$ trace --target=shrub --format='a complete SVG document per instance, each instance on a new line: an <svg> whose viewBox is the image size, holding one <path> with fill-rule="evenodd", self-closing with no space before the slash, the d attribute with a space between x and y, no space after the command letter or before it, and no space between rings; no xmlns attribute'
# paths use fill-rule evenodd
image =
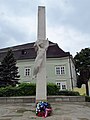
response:
<svg viewBox="0 0 90 120"><path fill-rule="evenodd" d="M59 89L57 85L53 83L48 83L47 88L47 95L57 95L59 91Z"/></svg>
<svg viewBox="0 0 90 120"><path fill-rule="evenodd" d="M86 102L90 102L90 97L89 96L85 96L85 100Z"/></svg>
<svg viewBox="0 0 90 120"><path fill-rule="evenodd" d="M0 90L0 97L4 97L13 96L24 96L35 95L36 93L36 85L31 83L30 84L28 83L23 83L21 84L17 87L7 86L9 87L1 87Z"/></svg>
<svg viewBox="0 0 90 120"><path fill-rule="evenodd" d="M79 92L71 91L66 90L62 91L59 91L58 94L59 95L72 96L80 96Z"/></svg>
<svg viewBox="0 0 90 120"><path fill-rule="evenodd" d="M36 84L32 83L23 83L18 86L20 96L24 96L35 95L36 93Z"/></svg>
<svg viewBox="0 0 90 120"><path fill-rule="evenodd" d="M0 89L0 97L3 97L4 93L4 88L2 86Z"/></svg>
<svg viewBox="0 0 90 120"><path fill-rule="evenodd" d="M15 96L16 93L17 95L17 89L15 87L9 86L8 87L2 88L0 88L0 97Z"/></svg>
<svg viewBox="0 0 90 120"><path fill-rule="evenodd" d="M1 87L0 90L0 97L4 97L15 96L29 96L36 95L36 84L32 83L21 83L21 85L20 83L18 87L7 86L9 87ZM47 95L57 95L72 96L76 96L80 95L79 92L70 91L66 90L67 91L59 91L59 89L57 85L53 83L48 83L47 86ZM86 100L88 99L90 98L86 98Z"/></svg>

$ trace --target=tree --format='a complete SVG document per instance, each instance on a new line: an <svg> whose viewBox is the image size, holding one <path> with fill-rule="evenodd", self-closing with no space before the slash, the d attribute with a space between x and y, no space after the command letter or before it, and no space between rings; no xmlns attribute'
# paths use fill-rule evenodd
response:
<svg viewBox="0 0 90 120"><path fill-rule="evenodd" d="M17 84L19 80L20 75L18 75L18 67L16 65L16 61L14 57L14 55L12 51L13 50L9 50L4 58L1 63L0 68L0 82L4 84L5 85L13 85L13 86Z"/></svg>
<svg viewBox="0 0 90 120"><path fill-rule="evenodd" d="M90 77L90 48L84 48L86 49L82 49L79 53L77 53L75 57L74 56L76 70L77 74L77 87L81 88L82 84L85 84L86 86L86 94L89 95L88 81Z"/></svg>

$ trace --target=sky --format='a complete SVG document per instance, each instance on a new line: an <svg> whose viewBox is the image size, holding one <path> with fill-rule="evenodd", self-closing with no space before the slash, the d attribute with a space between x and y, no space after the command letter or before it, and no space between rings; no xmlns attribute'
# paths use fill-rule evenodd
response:
<svg viewBox="0 0 90 120"><path fill-rule="evenodd" d="M34 42L37 40L37 18L38 6L45 6L46 10L46 38L50 41L58 44L60 48L64 50L66 52L70 52L74 57L76 54L76 53L81 51L81 49L90 48L90 0L0 0L0 49L13 46L29 43Z"/></svg>

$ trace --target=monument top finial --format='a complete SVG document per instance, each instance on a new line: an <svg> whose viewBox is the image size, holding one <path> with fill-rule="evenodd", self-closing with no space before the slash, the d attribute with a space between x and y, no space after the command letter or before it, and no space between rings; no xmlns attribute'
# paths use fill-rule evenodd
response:
<svg viewBox="0 0 90 120"><path fill-rule="evenodd" d="M45 8L45 6L41 5L42 6L38 6L38 9L40 7Z"/></svg>

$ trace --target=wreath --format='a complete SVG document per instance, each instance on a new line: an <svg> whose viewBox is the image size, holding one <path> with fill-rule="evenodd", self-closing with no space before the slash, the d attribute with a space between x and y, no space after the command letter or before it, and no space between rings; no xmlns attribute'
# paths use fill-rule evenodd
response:
<svg viewBox="0 0 90 120"><path fill-rule="evenodd" d="M47 102L45 102L41 101L37 103L36 106L36 115L39 117L46 117L51 115L52 111L51 105Z"/></svg>

